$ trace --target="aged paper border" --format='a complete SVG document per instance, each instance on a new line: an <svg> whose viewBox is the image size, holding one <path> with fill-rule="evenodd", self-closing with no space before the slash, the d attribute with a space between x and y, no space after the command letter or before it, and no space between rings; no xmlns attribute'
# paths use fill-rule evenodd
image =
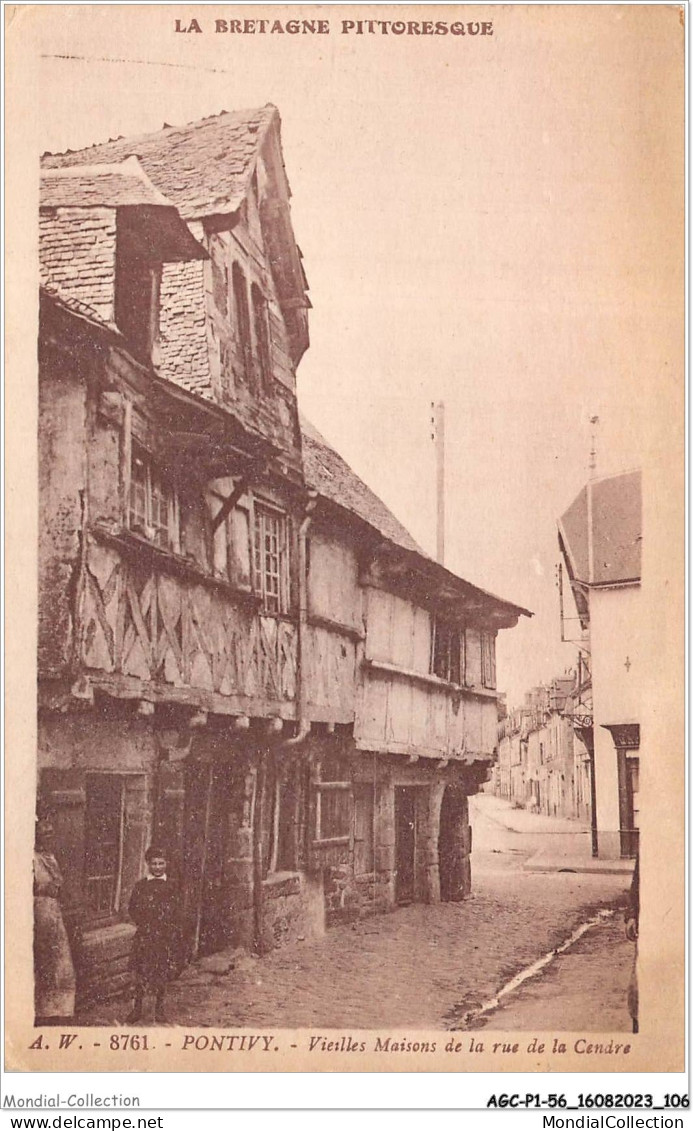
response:
<svg viewBox="0 0 693 1131"><path fill-rule="evenodd" d="M650 433L644 439L644 593L647 597L646 638L653 661L643 717L642 789L646 800L642 816L642 870L643 910L640 941L641 1034L631 1037L614 1033L615 1039L632 1045L627 1057L527 1054L530 1033L516 1034L520 1049L515 1057L438 1052L429 1056L373 1054L376 1031L351 1035L367 1042L367 1053L306 1055L307 1031L276 1031L279 1048L270 1065L263 1053L232 1057L227 1053L187 1053L176 1047L183 1029L149 1030L158 1047L147 1054L111 1053L107 1046L111 1030L81 1029L79 1047L36 1060L28 1047L37 1035L32 1025L31 910L30 890L35 764L35 589L37 528L36 391L35 345L37 336L36 237L38 146L35 142L37 105L37 54L42 8L28 4L6 8L7 204L7 278L12 281L6 295L8 379L6 385L6 520L7 542L6 603L6 925L5 984L6 1068L11 1071L152 1071L509 1072L678 1072L684 1069L684 687L684 457L683 290L677 343L673 347L681 362L675 374L652 373L647 386L633 391L652 406ZM670 110L683 127L683 9L674 5L641 6L651 20L676 24L656 47L678 66L681 98ZM438 1032L409 1034L415 1040L435 1040L439 1050L454 1036L466 1048L473 1034ZM680 209L670 216L672 239L683 254L683 180L680 176ZM136 22L139 6L109 6L109 18ZM487 1044L511 1035L486 1029L477 1036ZM191 8L158 8L162 16L188 15ZM392 9L371 9L372 18L392 18ZM330 7L330 16L336 19L354 8ZM569 1049L580 1034L559 1034ZM496 22L503 6L488 6ZM549 1049L554 1034L540 1036ZM550 5L559 21L561 4ZM190 1030L208 1036L213 1030ZM593 9L584 7L585 21Z"/></svg>

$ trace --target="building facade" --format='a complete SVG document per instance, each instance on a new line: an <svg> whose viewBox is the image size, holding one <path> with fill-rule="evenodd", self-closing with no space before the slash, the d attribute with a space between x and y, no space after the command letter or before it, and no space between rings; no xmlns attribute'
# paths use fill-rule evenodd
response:
<svg viewBox="0 0 693 1131"><path fill-rule="evenodd" d="M583 634L581 650L585 658L580 714L582 737L593 753L595 805L593 823L594 852L603 857L634 856L638 849L640 726L643 666L641 586L642 507L641 473L637 470L589 481L558 523L559 545Z"/></svg>
<svg viewBox="0 0 693 1131"><path fill-rule="evenodd" d="M545 815L570 818L589 824L591 811L590 758L589 751L576 727L579 697L579 681L575 674L553 680L550 684L537 686L526 693L523 706L511 710L499 723L498 746L498 771L494 784L494 792L517 805Z"/></svg>
<svg viewBox="0 0 693 1131"><path fill-rule="evenodd" d="M39 791L55 813L56 853L65 874L64 909L73 939L82 1004L127 989L133 930L126 907L148 843L163 843L182 886L188 957L234 945L262 951L340 921L407 902L463 898L470 887L468 797L487 778L496 742L495 637L526 611L469 584L433 562L327 442L298 415L295 372L308 343L307 284L291 224L278 112L268 107L43 159L41 206L40 430Z"/></svg>

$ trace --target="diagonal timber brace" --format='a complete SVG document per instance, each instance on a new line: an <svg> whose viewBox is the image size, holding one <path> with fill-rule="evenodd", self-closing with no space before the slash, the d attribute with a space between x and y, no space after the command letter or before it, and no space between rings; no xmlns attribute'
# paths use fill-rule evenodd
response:
<svg viewBox="0 0 693 1131"><path fill-rule="evenodd" d="M217 513L212 522L212 532L215 533L231 512L247 489L252 478L262 473L266 467L266 463L262 462L254 465L237 480L231 493L224 501L220 509Z"/></svg>

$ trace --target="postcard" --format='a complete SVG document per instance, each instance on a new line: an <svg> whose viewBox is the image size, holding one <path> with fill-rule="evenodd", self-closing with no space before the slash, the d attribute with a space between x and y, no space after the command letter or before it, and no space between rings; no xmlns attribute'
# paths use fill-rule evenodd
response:
<svg viewBox="0 0 693 1131"><path fill-rule="evenodd" d="M7 291L6 1069L16 1072L682 1072L684 1050L684 728L683 9L676 5L17 5L7 7Z"/></svg>

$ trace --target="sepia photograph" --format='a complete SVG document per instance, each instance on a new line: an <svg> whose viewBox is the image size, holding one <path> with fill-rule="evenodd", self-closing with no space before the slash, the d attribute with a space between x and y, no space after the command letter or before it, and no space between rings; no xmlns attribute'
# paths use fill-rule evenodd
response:
<svg viewBox="0 0 693 1131"><path fill-rule="evenodd" d="M23 295L36 312L11 339L8 420L24 450L10 467L11 523L33 507L7 593L35 587L9 629L27 663L11 677L7 758L9 900L7 1033L15 1070L292 1070L681 1071L684 1033L683 429L683 25L677 5L15 6L8 20L10 115L30 105L17 174L27 242L9 245Z"/></svg>

